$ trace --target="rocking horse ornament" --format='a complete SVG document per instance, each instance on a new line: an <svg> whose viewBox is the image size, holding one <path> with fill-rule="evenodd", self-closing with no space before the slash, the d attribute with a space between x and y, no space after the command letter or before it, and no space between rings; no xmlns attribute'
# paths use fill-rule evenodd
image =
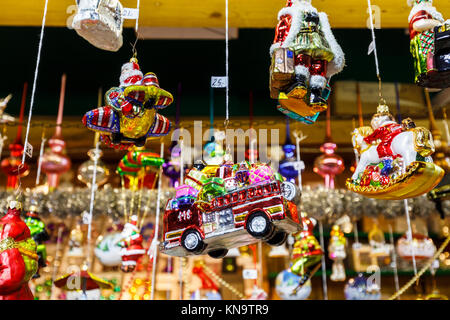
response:
<svg viewBox="0 0 450 320"><path fill-rule="evenodd" d="M381 103L371 121L371 127L364 127L356 128L352 134L352 141L354 148L358 151L360 160L352 177L347 180L346 185L348 189L355 192L371 198L397 200L415 197L428 192L436 186L444 175L444 170L433 163L431 156L435 149L432 136L428 129L421 127L417 127L409 117L398 124L390 113L387 105Z"/></svg>

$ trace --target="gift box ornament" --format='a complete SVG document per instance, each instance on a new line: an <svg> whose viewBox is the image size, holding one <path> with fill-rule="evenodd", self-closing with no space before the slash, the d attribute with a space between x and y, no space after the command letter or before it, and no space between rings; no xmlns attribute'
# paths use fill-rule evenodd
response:
<svg viewBox="0 0 450 320"><path fill-rule="evenodd" d="M104 50L116 52L122 47L123 42L122 38L123 22L123 7L119 0L77 0L78 11L73 19L72 26L80 36L96 47Z"/></svg>
<svg viewBox="0 0 450 320"><path fill-rule="evenodd" d="M219 167L216 172L216 177L221 177L219 178L225 179L233 176L233 170L232 166L228 165L223 165Z"/></svg>
<svg viewBox="0 0 450 320"><path fill-rule="evenodd" d="M203 172L194 168L189 171L189 172L186 177L184 182L188 185L199 191L201 190L204 182L207 178L207 175Z"/></svg>
<svg viewBox="0 0 450 320"><path fill-rule="evenodd" d="M272 169L268 166L264 164L260 164L262 165L254 165L249 171L249 180L250 184L253 184L272 180L274 175Z"/></svg>
<svg viewBox="0 0 450 320"><path fill-rule="evenodd" d="M227 192L229 192L237 189L238 187L238 183L234 177L224 178L224 185Z"/></svg>
<svg viewBox="0 0 450 320"><path fill-rule="evenodd" d="M206 178L200 193L200 197L205 201L211 201L214 197L225 194L226 192L224 181L223 179L215 177L211 178Z"/></svg>
<svg viewBox="0 0 450 320"><path fill-rule="evenodd" d="M176 192L176 198L182 197L185 196L191 196L196 197L198 193L198 190L193 187L189 185L182 185L175 188Z"/></svg>

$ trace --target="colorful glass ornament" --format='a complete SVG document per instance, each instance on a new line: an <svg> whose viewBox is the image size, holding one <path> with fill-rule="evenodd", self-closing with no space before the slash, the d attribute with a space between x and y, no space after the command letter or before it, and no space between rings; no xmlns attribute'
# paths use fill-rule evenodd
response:
<svg viewBox="0 0 450 320"><path fill-rule="evenodd" d="M293 234L295 241L292 252L292 261L293 263L290 269L296 275L300 277L297 287L294 289L293 294L303 286L314 274L320 266L321 259L323 254L323 251L318 241L313 234L314 224L303 211L301 215L302 231Z"/></svg>
<svg viewBox="0 0 450 320"><path fill-rule="evenodd" d="M136 58L131 58L130 62L123 64L120 79L120 86L111 88L105 95L106 106L95 109L86 113L82 120L84 125L89 129L95 131L100 132L102 141L107 145L116 149L128 149L132 146L143 147L148 139L164 136L169 133L171 125L170 121L165 117L159 114L158 110L162 109L168 106L172 103L173 99L172 95L168 92L160 88L158 79L155 74L150 72L144 75L141 71Z"/></svg>
<svg viewBox="0 0 450 320"><path fill-rule="evenodd" d="M432 135L428 129L421 127L416 127L413 121L409 118L403 120L402 124L398 124L390 113L387 105L381 103L377 108L377 112L372 118L371 127L361 127L354 130L352 134L352 141L354 148L358 151L360 158L358 165L351 178L347 179L346 185L349 190L373 198L397 200L415 197L428 192L436 186L444 175L444 170L433 163L431 156L435 150Z"/></svg>
<svg viewBox="0 0 450 320"><path fill-rule="evenodd" d="M77 179L84 183L90 188L91 186L94 173L94 169L96 172L96 185L100 186L104 184L108 181L109 174L109 170L107 167L100 159L103 153L100 149L94 149L90 149L87 153L90 159L84 162L79 166L78 170ZM97 164L95 169L95 163Z"/></svg>
<svg viewBox="0 0 450 320"><path fill-rule="evenodd" d="M116 52L121 48L123 42L122 38L123 20L124 20L123 13L124 8L119 0L78 0L77 3L78 9L77 14L73 17L72 28L83 38L96 47L104 50Z"/></svg>
<svg viewBox="0 0 450 320"><path fill-rule="evenodd" d="M301 279L301 277L293 273L290 268L280 272L277 276L275 282L275 288L276 292L281 299L286 300L306 300L309 296L312 290L310 279L298 290L294 291L298 285Z"/></svg>
<svg viewBox="0 0 450 320"><path fill-rule="evenodd" d="M57 118L55 132L53 136L49 141L50 149L46 151L40 160L41 162L42 171L47 174L47 183L49 187L49 190L54 190L58 185L60 176L69 170L71 166L70 158L65 155L65 148L66 144L62 137L62 130L61 128L63 116L64 102L66 82L66 75L64 74L61 81L61 88L59 105Z"/></svg>
<svg viewBox="0 0 450 320"><path fill-rule="evenodd" d="M146 188L153 189L156 183L158 168L164 163L164 159L157 154L144 149L143 147L139 147L133 146L119 163L117 170L119 174L125 178L125 187L134 190L139 189L141 185Z"/></svg>
<svg viewBox="0 0 450 320"><path fill-rule="evenodd" d="M0 164L3 171L7 176L7 181L6 185L7 189L16 189L19 184L19 178L29 175L29 167L25 162L22 166L22 158L24 150L24 146L22 142L22 127L23 121L24 111L26 100L27 88L28 86L26 82L24 85L21 104L20 112L19 121L16 138L13 143L9 144L10 157L3 159Z"/></svg>
<svg viewBox="0 0 450 320"><path fill-rule="evenodd" d="M345 63L344 53L334 37L325 12L318 12L316 8L311 5L311 0L288 0L285 8L281 9L278 14L279 21L276 29L274 41L270 49L270 53L272 60L270 71L270 97L278 100L281 105L277 108L289 117L309 124L314 123L320 112L326 110L330 88L328 84L331 77L343 70Z"/></svg>
<svg viewBox="0 0 450 320"><path fill-rule="evenodd" d="M33 300L33 295L27 283L38 270L38 256L36 252L36 244L30 234L30 230L20 216L22 208L22 203L15 201L10 201L6 215L0 219L0 300Z"/></svg>
<svg viewBox="0 0 450 320"><path fill-rule="evenodd" d="M331 131L331 126L330 111L328 108L327 113L327 127L326 136L324 144L320 148L320 150L323 154L315 159L313 171L318 174L322 176L325 180L325 184L326 188L334 189L335 185L335 176L343 172L345 168L343 158L335 153L337 146L332 140Z"/></svg>
<svg viewBox="0 0 450 320"><path fill-rule="evenodd" d="M409 240L406 234L399 239L397 243L397 252L399 256L403 259L407 261L411 261L414 255L416 262L421 260L430 259L434 255L436 251L436 247L431 238L422 234L414 233L412 235L412 241Z"/></svg>
<svg viewBox="0 0 450 320"><path fill-rule="evenodd" d="M285 177L289 182L295 183L295 180L298 176L298 170L299 165L298 165L295 153L296 147L291 141L290 134L289 118L286 118L286 139L282 147L284 154L284 159L280 162L279 167L279 171L283 177Z"/></svg>
<svg viewBox="0 0 450 320"><path fill-rule="evenodd" d="M33 278L40 278L39 270L47 266L47 252L45 242L51 238L46 230L45 222L41 220L37 211L36 205L31 205L29 210L26 214L25 222L28 227L30 231L30 234L37 246L38 264L39 268Z"/></svg>
<svg viewBox="0 0 450 320"><path fill-rule="evenodd" d="M298 196L299 192L293 184L287 181L281 182L275 178L270 168L263 164L255 163L251 165L246 161L235 165L226 162L222 166L206 165L198 161L187 175L185 180L188 185L177 187L177 197L168 200L166 207L163 221L164 229L164 241L160 245L161 251L169 255L180 256L207 254L214 258L223 258L230 249L254 243L260 239L264 239L269 245L280 245L284 243L288 233L298 231L300 228L296 205L291 201ZM221 176L240 181L235 190L225 186L225 181ZM251 178L254 183L250 183L250 172L255 176ZM209 242L205 245L204 239Z"/></svg>
<svg viewBox="0 0 450 320"><path fill-rule="evenodd" d="M330 233L330 241L328 249L330 259L333 260L332 271L330 278L333 281L344 281L346 277L343 261L346 257L346 250L347 242L343 232L341 230L339 225L333 225L332 229Z"/></svg>
<svg viewBox="0 0 450 320"><path fill-rule="evenodd" d="M117 244L122 240L122 234L119 232L108 233L106 236L99 236L96 247L94 250L95 255L104 266L111 267L119 266L122 262L121 249Z"/></svg>
<svg viewBox="0 0 450 320"><path fill-rule="evenodd" d="M433 88L446 88L450 86L450 63L448 56L450 49L450 43L449 39L450 31L450 20L445 21L442 15L432 4L432 0L407 0L408 5L412 7L408 18L410 39L410 51L414 59L415 79L416 84L424 87Z"/></svg>
<svg viewBox="0 0 450 320"><path fill-rule="evenodd" d="M358 274L358 276L354 278L349 279L344 289L345 296L346 300L380 300L381 298L380 288L375 285L368 285L368 279L361 274Z"/></svg>
<svg viewBox="0 0 450 320"><path fill-rule="evenodd" d="M126 223L123 230L121 234L121 240L116 244L122 248L121 253L122 262L121 267L122 272L131 272L136 269L137 261L145 254L145 250L142 245L143 239L137 226L137 216L132 216L130 222Z"/></svg>
<svg viewBox="0 0 450 320"><path fill-rule="evenodd" d="M83 246L84 242L84 234L81 228L81 224L77 223L75 228L70 232L69 241L69 250L67 254L68 256L73 257L80 257L84 256Z"/></svg>

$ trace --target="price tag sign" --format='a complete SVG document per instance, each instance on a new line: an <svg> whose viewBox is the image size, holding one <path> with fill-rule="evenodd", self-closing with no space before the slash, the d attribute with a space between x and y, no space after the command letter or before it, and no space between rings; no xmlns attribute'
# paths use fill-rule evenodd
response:
<svg viewBox="0 0 450 320"><path fill-rule="evenodd" d="M228 85L228 79L226 76L220 77L212 76L211 79L211 87L214 88L226 88Z"/></svg>
<svg viewBox="0 0 450 320"><path fill-rule="evenodd" d="M83 224L90 224L91 218L90 214L86 211L84 211L82 215L82 220Z"/></svg>
<svg viewBox="0 0 450 320"><path fill-rule="evenodd" d="M26 147L25 151L27 156L31 158L32 158L33 152L33 147L28 141Z"/></svg>
<svg viewBox="0 0 450 320"><path fill-rule="evenodd" d="M123 18L126 19L130 19L134 20L138 19L139 15L139 9L135 8L124 8L123 11Z"/></svg>
<svg viewBox="0 0 450 320"><path fill-rule="evenodd" d="M243 272L243 279L257 279L257 270L255 269L244 269Z"/></svg>

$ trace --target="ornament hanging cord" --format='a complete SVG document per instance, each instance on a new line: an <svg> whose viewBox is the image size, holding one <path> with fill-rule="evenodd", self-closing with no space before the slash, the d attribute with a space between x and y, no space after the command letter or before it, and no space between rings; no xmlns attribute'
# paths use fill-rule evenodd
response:
<svg viewBox="0 0 450 320"><path fill-rule="evenodd" d="M386 104L384 103L386 103L382 96L382 92L381 85L382 84L379 69L379 65L377 52L376 41L373 22L372 7L371 2L372 1L368 0L368 8L370 20L370 26L372 38L372 42L371 45L373 44L374 57L375 61L376 73L378 79L379 89L378 87L379 93L380 103ZM370 55L370 50L369 53Z"/></svg>
<svg viewBox="0 0 450 320"><path fill-rule="evenodd" d="M18 168L18 172L19 174L24 165L28 147L28 142L29 136L30 126L34 104L37 81L41 56L42 46L44 36L45 24L47 15L48 3L49 0L45 0L45 2L42 22L37 56L33 84L31 98L29 113L27 122L27 126L25 140L24 144L25 150L23 154L21 163ZM18 176L19 183L16 198L18 199L21 194L21 186L20 173Z"/></svg>

